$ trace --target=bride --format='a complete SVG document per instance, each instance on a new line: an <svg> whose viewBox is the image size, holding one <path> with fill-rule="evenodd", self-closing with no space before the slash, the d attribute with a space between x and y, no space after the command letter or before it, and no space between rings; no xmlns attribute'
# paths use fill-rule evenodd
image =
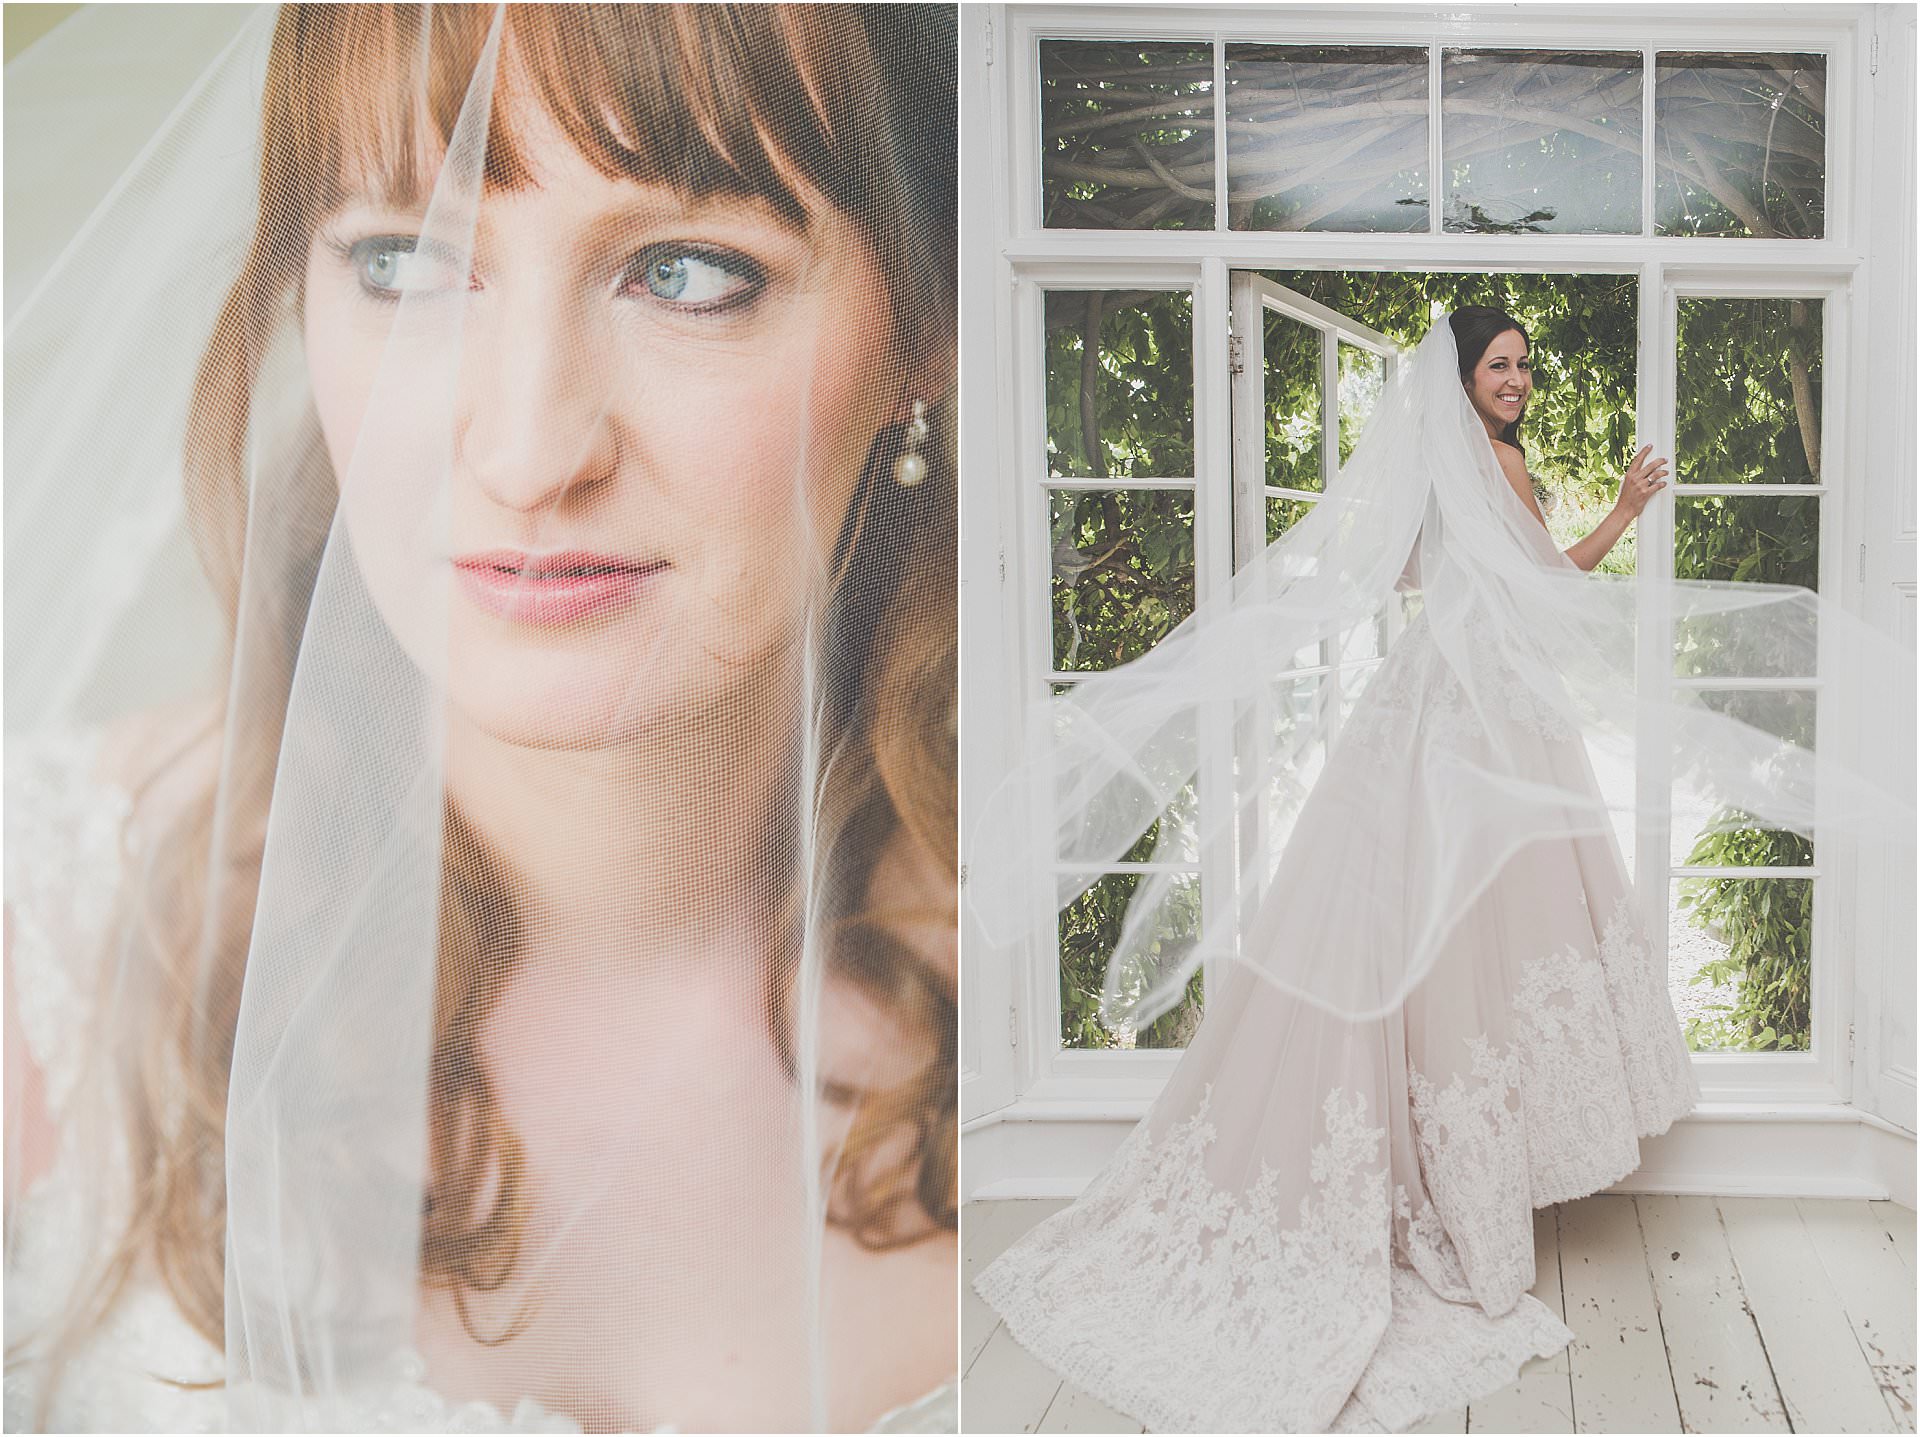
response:
<svg viewBox="0 0 1920 1437"><path fill-rule="evenodd" d="M1107 1019L1139 1026L1178 1001L1201 958L1215 958L1204 1019L1153 1107L1075 1204L1039 1224L975 1279L1016 1339L1070 1382L1158 1431L1400 1430L1508 1384L1527 1358L1556 1353L1573 1334L1528 1291L1535 1279L1532 1210L1601 1190L1638 1167L1638 1139L1663 1132L1698 1099L1687 1048L1645 935L1587 745L1605 749L1656 719L1678 775L1777 823L1810 821L1808 755L1723 715L1635 686L1633 584L1590 572L1665 484L1665 463L1639 451L1607 519L1562 555L1548 538L1518 437L1531 389L1526 333L1505 312L1473 306L1449 314L1403 362L1329 497L1155 651L1056 705L1053 772L1016 781L1055 793L1060 866L1089 874L1114 865L1152 827L1155 859L1194 858L1202 836L1246 834L1251 815L1285 831L1276 867L1256 839L1240 873L1259 902L1238 934L1218 919L1188 944L1174 943L1176 883L1143 871L1107 974ZM1304 798L1296 778L1331 723L1274 724L1264 676L1414 591L1422 606L1363 693ZM1788 674L1803 660L1803 591L1675 584L1674 618ZM1232 801L1209 804L1202 729L1210 709L1275 750L1236 761ZM1068 904L1090 876L1036 896L1011 868L986 872L982 892L1038 913ZM988 801L986 826L1014 823L1013 781Z"/></svg>
<svg viewBox="0 0 1920 1437"><path fill-rule="evenodd" d="M92 95L89 142L134 103L101 82L149 71L193 30L213 56L154 134L120 121L134 164L8 317L6 1422L9 1430L950 1430L954 1420L953 475L949 410L954 325L953 20L938 6L298 6L273 12L85 11L8 68L8 123L57 146L76 92Z"/></svg>

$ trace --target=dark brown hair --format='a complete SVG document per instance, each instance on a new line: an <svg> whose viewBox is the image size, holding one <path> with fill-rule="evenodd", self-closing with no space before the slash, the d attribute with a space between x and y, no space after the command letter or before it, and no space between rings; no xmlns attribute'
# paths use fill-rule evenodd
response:
<svg viewBox="0 0 1920 1437"><path fill-rule="evenodd" d="M1477 365L1494 339L1508 331L1518 332L1530 348L1530 339L1524 328L1504 310L1492 306L1464 305L1450 312L1449 317L1456 343L1460 376L1463 384L1470 388ZM1498 438L1524 451L1519 432L1520 421L1517 417L1505 425Z"/></svg>

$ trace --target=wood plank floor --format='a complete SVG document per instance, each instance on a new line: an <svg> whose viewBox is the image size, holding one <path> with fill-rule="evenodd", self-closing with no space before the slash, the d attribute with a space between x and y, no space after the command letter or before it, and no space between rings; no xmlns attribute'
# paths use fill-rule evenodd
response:
<svg viewBox="0 0 1920 1437"><path fill-rule="evenodd" d="M1436 1415L1415 1431L1537 1433L1914 1432L1915 1312L1915 1212L1891 1202L1603 1195L1535 1211L1536 1295L1574 1329L1575 1341L1555 1358L1529 1361L1514 1384L1463 1409ZM1061 1381L1024 1351L971 1288L972 1275L1063 1201L973 1203L963 1210L962 1431L1141 1433L1142 1425Z"/></svg>

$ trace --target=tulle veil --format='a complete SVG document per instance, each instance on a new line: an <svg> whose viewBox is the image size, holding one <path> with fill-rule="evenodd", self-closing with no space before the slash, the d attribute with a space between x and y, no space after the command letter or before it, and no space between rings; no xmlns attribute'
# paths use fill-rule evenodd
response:
<svg viewBox="0 0 1920 1437"><path fill-rule="evenodd" d="M890 1393L893 1343L951 1318L952 1274L899 1295L866 1265L920 1242L951 1244L955 1210L952 962L913 938L953 903L953 20L943 7L413 6L88 7L8 67L8 119L50 181L68 141L77 198L65 211L10 210L6 348L6 726L9 748L161 714L124 769L167 771L165 821L145 832L96 946L51 942L89 1057L63 1097L60 1144L98 1164L78 1190L105 1244L76 1301L158 1280L212 1346L208 1381L231 1431L459 1426L860 1428L934 1384ZM9 1282L10 1363L58 1369L97 1322L29 1324ZM634 181L644 198L542 237L499 218L533 195L551 211ZM160 1240L121 1262L128 1210ZM683 1374L736 1349L737 1371L704 1385Z"/></svg>
<svg viewBox="0 0 1920 1437"><path fill-rule="evenodd" d="M1327 1013L1362 1021L1394 1012L1427 972L1457 923L1510 858L1530 845L1635 826L1645 780L1628 788L1557 782L1525 768L1491 739L1490 715L1525 718L1579 735L1603 772L1639 770L1718 830L1772 829L1816 837L1823 853L1910 837L1913 825L1912 652L1832 600L1795 586L1714 580L1651 581L1582 570L1560 550L1508 484L1460 381L1453 328L1445 315L1393 366L1356 446L1323 498L1142 657L1026 703L1026 748L1013 770L992 777L966 846L968 911L993 947L1055 953L1060 913L1106 873L1138 874L1107 966L1101 1008L1109 1027L1138 1029L1179 1003L1201 964L1236 964ZM1307 893L1290 886L1282 932L1342 935L1339 944L1242 941L1287 861L1287 838L1349 710L1322 690L1305 706L1285 689L1284 674L1375 625L1394 607L1423 629L1463 694L1468 732L1420 728L1417 753L1356 780L1364 796L1346 820L1379 829L1383 859ZM1822 722L1856 714L1856 736L1834 720L1815 749L1773 730L1755 696L1814 692L1823 699ZM1191 890L1205 853L1227 855L1203 882L1196 924Z"/></svg>

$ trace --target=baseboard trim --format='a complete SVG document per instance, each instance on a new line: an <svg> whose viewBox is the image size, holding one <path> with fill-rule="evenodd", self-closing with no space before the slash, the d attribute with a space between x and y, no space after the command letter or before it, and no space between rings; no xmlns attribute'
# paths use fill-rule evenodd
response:
<svg viewBox="0 0 1920 1437"><path fill-rule="evenodd" d="M1862 1110L1842 1104L1775 1105L1704 1103L1661 1136L1641 1139L1642 1165L1608 1191L1689 1195L1888 1199L1915 1207L1915 1135ZM966 1201L1077 1197L1145 1111L1146 1103L1114 1102L1091 1105L1049 1102L1008 1107L975 1120L962 1131L962 1159Z"/></svg>

